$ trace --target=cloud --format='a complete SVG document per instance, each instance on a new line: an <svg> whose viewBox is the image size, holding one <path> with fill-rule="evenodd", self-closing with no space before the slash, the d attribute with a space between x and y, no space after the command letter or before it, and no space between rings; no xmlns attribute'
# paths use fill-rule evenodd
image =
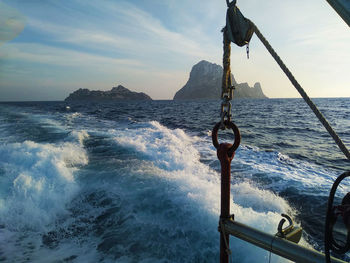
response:
<svg viewBox="0 0 350 263"><path fill-rule="evenodd" d="M0 52L0 59L8 59L29 62L46 64L51 65L57 65L71 67L77 67L75 66L83 67L89 64L94 65L113 64L123 66L135 66L137 67L142 65L140 61L135 60L131 59L119 59L106 57L84 52L76 51L70 49L60 48L39 44L32 43L15 43L10 46L0 49L0 51L4 50L4 52Z"/></svg>
<svg viewBox="0 0 350 263"><path fill-rule="evenodd" d="M129 3L117 2L113 3L102 1L97 3L93 2L88 2L89 6L97 11L97 19L102 19L101 23L92 26L90 22L73 24L59 24L41 20L32 17L28 19L28 23L31 28L35 30L51 36L51 40L61 43L67 43L75 45L79 47L89 48L92 52L95 50L103 50L120 54L124 56L156 59L167 54L169 58L179 56L187 56L194 57L198 59L208 55L209 48L203 48L203 46L207 46L206 42L166 28L161 21L150 14ZM89 21L88 17L81 14L76 19L82 21ZM216 47L210 46L211 51ZM63 22L66 19L62 18Z"/></svg>

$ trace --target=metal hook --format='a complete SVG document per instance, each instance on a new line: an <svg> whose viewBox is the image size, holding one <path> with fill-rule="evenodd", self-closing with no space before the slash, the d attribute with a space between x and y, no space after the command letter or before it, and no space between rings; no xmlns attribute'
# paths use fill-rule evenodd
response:
<svg viewBox="0 0 350 263"><path fill-rule="evenodd" d="M300 241L302 234L302 228L297 226L294 226L294 222L293 221L289 216L285 214L281 214L281 215L283 218L280 222L278 226L278 233L275 235L281 238L284 238L292 242L297 243ZM289 224L287 227L283 228L282 228L284 223L286 222L286 218L288 220Z"/></svg>
<svg viewBox="0 0 350 263"><path fill-rule="evenodd" d="M278 228L278 232L282 237L284 236L286 231L292 228L293 228L294 224L292 220L289 216L285 214L281 214L282 217L284 217L279 223ZM289 224L290 225L282 229L282 227L284 223L287 220L283 219L286 218L288 220Z"/></svg>

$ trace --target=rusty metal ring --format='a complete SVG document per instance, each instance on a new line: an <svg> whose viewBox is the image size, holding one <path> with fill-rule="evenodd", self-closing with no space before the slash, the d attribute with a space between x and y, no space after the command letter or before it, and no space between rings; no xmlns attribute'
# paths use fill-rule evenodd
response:
<svg viewBox="0 0 350 263"><path fill-rule="evenodd" d="M234 134L234 142L232 146L229 150L228 152L229 156L232 156L233 152L235 152L240 144L241 136L238 128L234 123L227 120L226 121L225 119L224 124L226 128L231 128ZM218 122L214 127L212 131L212 141L215 148L218 149L219 145L218 140L218 131L221 125L221 122Z"/></svg>

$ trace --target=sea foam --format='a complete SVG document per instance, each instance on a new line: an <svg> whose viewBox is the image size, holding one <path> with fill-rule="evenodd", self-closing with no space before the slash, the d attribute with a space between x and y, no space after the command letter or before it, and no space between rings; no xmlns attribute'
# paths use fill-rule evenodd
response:
<svg viewBox="0 0 350 263"><path fill-rule="evenodd" d="M42 229L56 218L57 214L65 212L65 205L74 195L78 189L74 174L78 167L88 163L87 155L81 144L81 139L87 135L83 132L73 135L78 137L78 143L70 142L66 142L59 144L43 144L30 141L1 145L0 150L1 186L2 187L0 199L0 222L9 229Z"/></svg>
<svg viewBox="0 0 350 263"><path fill-rule="evenodd" d="M141 128L109 131L114 134L116 143L126 149L135 151L140 154L142 159L149 162L148 169L144 163L137 172L151 173L163 180L167 180L172 186L172 201L187 211L189 222L196 222L197 226L189 225L181 221L183 231L199 230L205 233L211 229L216 229L219 214L220 202L220 178L218 172L200 162L200 154L195 147L197 139L187 135L182 129L171 130L154 121ZM275 234L279 222L281 218L280 213L294 214L294 210L284 199L269 191L260 189L247 182L236 182L232 184L231 197L231 210L235 215L236 220L270 233ZM232 244L233 250L242 252L246 258L245 262L253 262L268 257L268 253L251 246L243 245L242 241L234 240ZM202 218L200 224L196 218Z"/></svg>

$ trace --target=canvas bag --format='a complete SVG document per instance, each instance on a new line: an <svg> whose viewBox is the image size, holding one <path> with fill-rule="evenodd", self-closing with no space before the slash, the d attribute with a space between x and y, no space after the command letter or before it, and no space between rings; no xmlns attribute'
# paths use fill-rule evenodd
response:
<svg viewBox="0 0 350 263"><path fill-rule="evenodd" d="M236 0L235 0L228 4L228 8L226 16L226 26L224 30L227 35L228 39L239 46L243 46L249 43L250 40L254 32L253 25L250 20L246 19L242 14L239 9L236 5Z"/></svg>

